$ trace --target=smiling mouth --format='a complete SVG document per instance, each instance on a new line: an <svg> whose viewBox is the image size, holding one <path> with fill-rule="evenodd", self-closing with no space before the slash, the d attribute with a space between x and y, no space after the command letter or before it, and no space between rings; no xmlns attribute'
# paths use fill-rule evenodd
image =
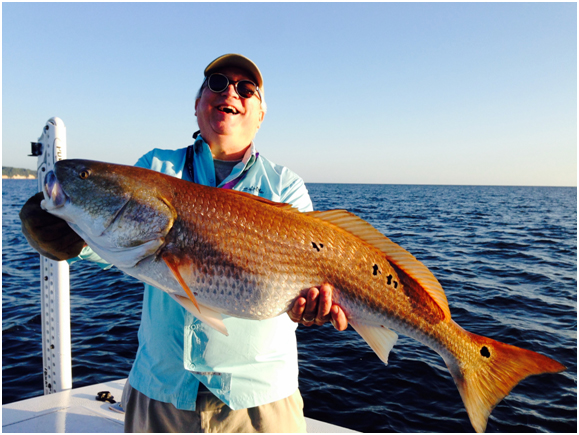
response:
<svg viewBox="0 0 579 435"><path fill-rule="evenodd" d="M228 114L235 114L233 115L239 114L239 111L235 108L231 106L218 106L217 109L222 112Z"/></svg>

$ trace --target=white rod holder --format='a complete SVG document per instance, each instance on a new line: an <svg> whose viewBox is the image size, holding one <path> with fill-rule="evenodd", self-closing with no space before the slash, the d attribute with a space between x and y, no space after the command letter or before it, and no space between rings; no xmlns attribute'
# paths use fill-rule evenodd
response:
<svg viewBox="0 0 579 435"><path fill-rule="evenodd" d="M71 389L72 383L70 308L69 264L65 261L56 261L52 260L40 255L42 339L43 359L44 395ZM66 158L66 129L62 120L56 117L48 120L38 141L32 143L32 156L38 156L37 172L38 186L39 191L43 191L45 175L53 169L55 162Z"/></svg>

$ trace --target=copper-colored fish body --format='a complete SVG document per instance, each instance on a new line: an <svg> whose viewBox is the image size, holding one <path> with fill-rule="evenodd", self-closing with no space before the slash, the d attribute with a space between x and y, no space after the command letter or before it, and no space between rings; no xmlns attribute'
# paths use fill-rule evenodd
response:
<svg viewBox="0 0 579 435"><path fill-rule="evenodd" d="M127 273L166 292L191 313L220 332L228 334L220 314L250 319L266 319L285 313L304 290L329 282L335 287L333 298L343 309L350 323L386 364L399 332L421 341L440 354L452 374L475 430L483 432L491 411L521 379L534 374L558 372L566 368L548 357L467 332L453 321L445 294L439 282L421 262L360 218L343 210L301 213L286 204L279 204L244 193L201 186L145 169L80 160L65 160L57 163L43 202L48 211L63 218L102 257Z"/></svg>

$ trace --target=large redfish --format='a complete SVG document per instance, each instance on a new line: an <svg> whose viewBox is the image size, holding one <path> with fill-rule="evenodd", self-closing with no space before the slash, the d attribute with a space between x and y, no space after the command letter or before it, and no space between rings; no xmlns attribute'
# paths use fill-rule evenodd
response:
<svg viewBox="0 0 579 435"><path fill-rule="evenodd" d="M97 254L127 273L166 292L199 319L227 335L221 314L250 319L265 319L284 314L303 290L326 283L335 286L334 301L341 306L350 323L385 363L397 339L395 330L426 344L441 355L454 378L474 429L483 433L491 411L519 381L530 375L559 372L565 369L563 365L545 356L467 332L453 321L443 289L431 272L411 254L391 241L362 219L343 210L301 213L286 204L279 204L244 193L202 186L141 168L81 160L62 160L46 178L44 208L67 221Z"/></svg>

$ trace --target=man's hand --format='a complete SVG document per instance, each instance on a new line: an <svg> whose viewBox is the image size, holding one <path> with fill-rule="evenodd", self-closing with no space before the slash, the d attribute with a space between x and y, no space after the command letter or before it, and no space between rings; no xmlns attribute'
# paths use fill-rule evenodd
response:
<svg viewBox="0 0 579 435"><path fill-rule="evenodd" d="M288 312L290 319L296 323L300 323L308 327L314 324L321 325L329 321L333 324L334 328L340 331L347 329L348 323L347 319L341 308L337 305L332 303L332 297L333 287L328 284L322 284L319 288L315 287L309 289L305 297L301 296L296 299L293 306Z"/></svg>
<svg viewBox="0 0 579 435"><path fill-rule="evenodd" d="M19 214L22 224L22 231L27 240L32 247L41 254L50 259L58 261L66 260L78 256L85 244L84 240L73 231L65 221L49 213L41 208L40 204L43 198L42 192L39 192L28 200L24 205Z"/></svg>

